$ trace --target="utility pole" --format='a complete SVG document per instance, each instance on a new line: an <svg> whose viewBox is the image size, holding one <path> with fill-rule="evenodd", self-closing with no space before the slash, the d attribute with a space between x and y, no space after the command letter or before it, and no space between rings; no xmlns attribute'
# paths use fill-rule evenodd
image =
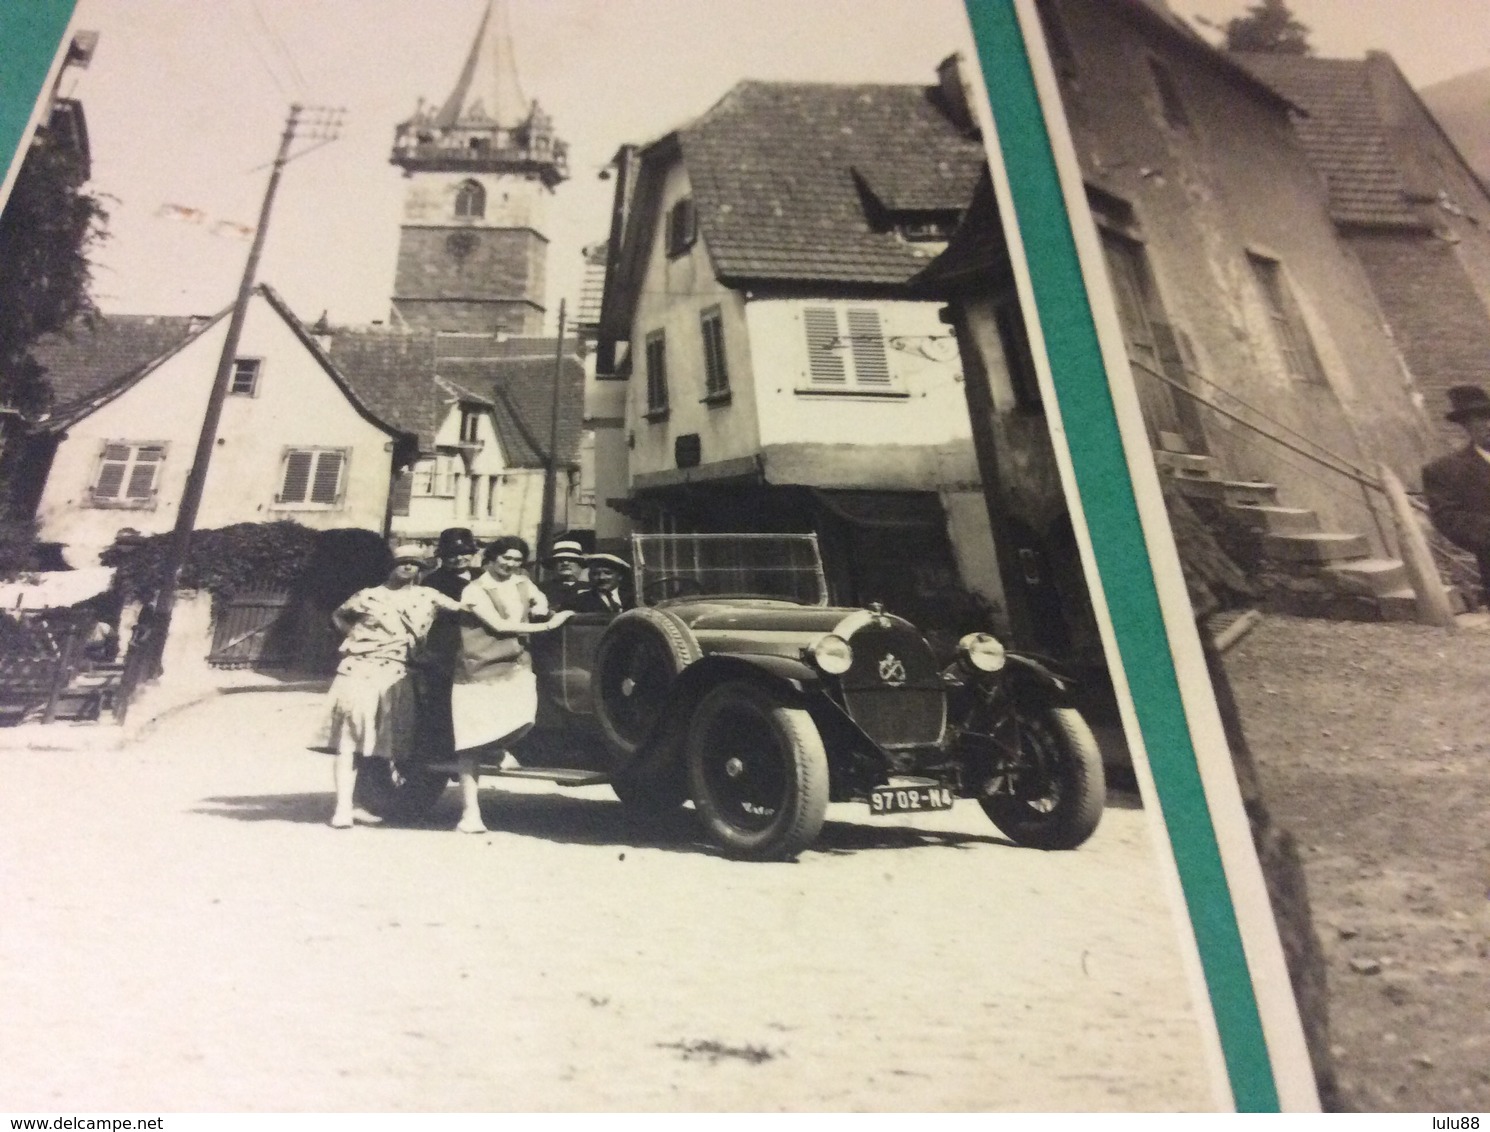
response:
<svg viewBox="0 0 1490 1132"><path fill-rule="evenodd" d="M298 135L318 139L318 147L339 137L342 110L325 107L308 107L292 103L267 185L258 221L230 318L192 463L182 494L165 571L165 582L155 601L155 626L149 675L158 674L176 600L180 574L188 556L223 408L262 250L265 242L271 210L284 166L291 160L289 150ZM310 120L302 124L302 116L309 114Z"/></svg>
<svg viewBox="0 0 1490 1132"><path fill-rule="evenodd" d="M554 533L555 521L557 478L557 454L563 374L563 353L566 318L565 301L561 298L558 315L558 337L555 355L553 393L551 403L551 415L545 469L545 475L537 554L541 558L546 552Z"/></svg>

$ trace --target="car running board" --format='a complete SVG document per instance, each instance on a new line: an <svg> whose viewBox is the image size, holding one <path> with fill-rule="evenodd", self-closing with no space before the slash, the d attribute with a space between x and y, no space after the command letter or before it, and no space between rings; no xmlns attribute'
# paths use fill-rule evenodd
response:
<svg viewBox="0 0 1490 1132"><path fill-rule="evenodd" d="M531 767L517 766L505 769L484 766L477 769L480 777L508 777L533 779L550 781L562 787L578 787L604 784L610 782L610 776L603 772L557 767ZM459 768L454 764L433 763L422 765L422 769L438 773L457 774Z"/></svg>

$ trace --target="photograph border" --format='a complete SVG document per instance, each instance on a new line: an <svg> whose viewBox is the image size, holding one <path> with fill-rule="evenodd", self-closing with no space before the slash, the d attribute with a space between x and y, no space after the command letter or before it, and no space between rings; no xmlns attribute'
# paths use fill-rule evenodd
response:
<svg viewBox="0 0 1490 1132"><path fill-rule="evenodd" d="M1178 563L1150 558L1169 538L1162 514L1144 516L1103 359L1100 320L1090 299L1058 153L1059 102L1042 104L1037 72L1046 67L1030 0L965 0L992 112L999 126L997 145L1035 307L1027 313L1043 342L1050 370L1062 376L1054 386L1060 421L1052 424L1061 460L1074 476L1079 535L1102 589L1093 597L1105 607L1127 690L1171 850L1209 1001L1196 1005L1212 1014L1237 1111L1270 1111L1311 1106L1312 1081L1289 1084L1280 1070L1294 1054L1308 1076L1301 1035L1286 980L1259 995L1259 981L1282 970L1281 955L1251 843L1227 849L1228 839L1247 832L1234 780L1227 789L1220 763L1197 761L1197 752L1226 755L1204 671L1190 672L1190 640L1166 611L1163 589L1178 577ZM74 0L30 0L0 10L0 152L18 156L45 108L35 95L49 84L61 63L60 43L73 15ZM11 159L0 192L3 201L20 161Z"/></svg>
<svg viewBox="0 0 1490 1132"><path fill-rule="evenodd" d="M1088 289L1102 284L1081 254L1079 228L1093 225L1078 199L1079 219L1068 213L1075 160L1052 71L1045 50L1032 0L966 0L1013 207L1006 226L1017 226L1034 303L1026 318L1037 325L1051 373L1061 422L1051 430L1070 466L1093 561L1115 642L1182 890L1237 1111L1317 1110L1319 1104L1282 955L1193 623L1180 626L1188 602L1151 463L1146 477L1127 451L1104 350L1101 320ZM1137 486L1149 488L1148 526ZM1142 432L1135 392L1128 409ZM1206 774L1196 751L1208 753Z"/></svg>

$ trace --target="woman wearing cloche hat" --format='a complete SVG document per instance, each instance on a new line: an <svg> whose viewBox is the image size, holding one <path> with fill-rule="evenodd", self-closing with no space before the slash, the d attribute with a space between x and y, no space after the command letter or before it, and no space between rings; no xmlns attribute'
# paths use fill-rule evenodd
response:
<svg viewBox="0 0 1490 1132"><path fill-rule="evenodd" d="M334 623L345 636L339 650L341 657L328 697L327 711L311 748L335 754L334 780L336 800L331 826L348 829L355 821L376 822L379 818L353 806L358 758L389 758L412 747L416 706L408 666L413 649L425 639L440 613L458 613L466 607L431 588L416 584L428 561L423 547L407 545L396 548L389 574L383 583L356 592L331 615Z"/></svg>

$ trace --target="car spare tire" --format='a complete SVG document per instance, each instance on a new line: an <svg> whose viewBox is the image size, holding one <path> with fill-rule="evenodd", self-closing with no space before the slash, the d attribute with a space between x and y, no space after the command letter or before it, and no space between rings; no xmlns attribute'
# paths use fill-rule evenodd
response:
<svg viewBox="0 0 1490 1132"><path fill-rule="evenodd" d="M592 673L592 691L597 719L609 743L624 755L635 755L664 711L674 682L687 667L702 656L692 635L679 619L665 611L643 607L624 612L609 625L597 648Z"/></svg>

